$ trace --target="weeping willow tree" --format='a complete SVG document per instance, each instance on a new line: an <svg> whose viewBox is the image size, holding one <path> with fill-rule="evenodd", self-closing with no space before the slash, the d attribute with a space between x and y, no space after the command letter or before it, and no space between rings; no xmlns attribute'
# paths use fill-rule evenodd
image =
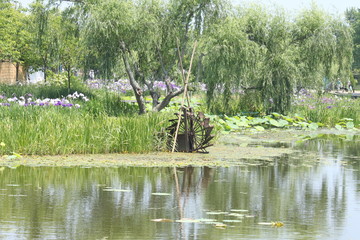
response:
<svg viewBox="0 0 360 240"><path fill-rule="evenodd" d="M170 1L154 0L140 0L136 1L122 0L105 0L91 3L85 21L83 35L86 45L94 52L97 59L104 64L103 69L112 72L121 59L120 68L124 69L132 87L139 107L140 115L146 112L144 97L142 90L144 85L148 88L153 99L153 111L159 111L166 107L173 98L181 94L185 90L172 88L171 81L181 82L182 69L180 70L177 41L179 41L181 59L189 59L192 44L197 36L206 28L207 23L212 18L207 16L217 16L221 0L174 0ZM160 101L160 96L154 89L154 81L164 81L167 88L167 93ZM184 61L184 68L189 69L188 61Z"/></svg>
<svg viewBox="0 0 360 240"><path fill-rule="evenodd" d="M302 12L294 19L289 19L284 12L279 10L270 12L258 5L246 8L238 9L232 16L227 18L207 31L203 44L204 48L204 80L208 86L208 104L211 105L216 95L222 96L225 106L230 104L232 97L241 90L246 91L250 89L257 91L261 97L262 106L267 113L272 112L284 113L290 109L293 92L296 87L301 86L316 88L320 88L324 77L330 78L336 75L349 76L352 58L351 30L341 19L329 15L313 6L309 9Z"/></svg>

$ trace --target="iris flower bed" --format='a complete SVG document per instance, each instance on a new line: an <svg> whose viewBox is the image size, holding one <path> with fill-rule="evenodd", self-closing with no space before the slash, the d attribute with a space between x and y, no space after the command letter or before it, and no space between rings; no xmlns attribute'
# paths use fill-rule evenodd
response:
<svg viewBox="0 0 360 240"><path fill-rule="evenodd" d="M334 95L329 94L323 95L316 95L316 93L305 90L302 90L295 96L293 106L292 113L296 113L309 120L313 122L318 122L328 127L337 127L335 126L340 125L346 121L353 121L355 126L359 126L360 122L360 100L347 97L341 97Z"/></svg>
<svg viewBox="0 0 360 240"><path fill-rule="evenodd" d="M29 93L24 96L17 97L15 96L9 98L4 95L0 95L0 106L4 106L9 107L13 105L24 106L24 107L31 106L56 106L67 107L72 108L70 107L80 108L80 104L73 102L76 101L82 101L86 102L90 100L85 96L85 95L81 93L76 92L74 93L62 98L57 98L53 99L47 98L43 99L37 98L38 99L33 99L33 95Z"/></svg>

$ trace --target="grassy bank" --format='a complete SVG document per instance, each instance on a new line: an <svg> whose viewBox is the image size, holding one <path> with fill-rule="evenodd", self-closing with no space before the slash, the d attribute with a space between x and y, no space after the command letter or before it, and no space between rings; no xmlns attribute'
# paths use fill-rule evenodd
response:
<svg viewBox="0 0 360 240"><path fill-rule="evenodd" d="M1 86L0 91L0 155L12 154L14 153L44 155L100 153L122 153L127 152L136 153L153 151L161 145L157 140L156 136L168 123L169 113L155 113L138 116L136 105L122 102L118 95L105 91L98 91L85 90L87 95L73 91L68 94L62 88L30 86Z"/></svg>
<svg viewBox="0 0 360 240"><path fill-rule="evenodd" d="M35 154L39 155L48 154L54 155L59 154L109 153L120 152L145 152L154 150L155 146L155 142L154 135L162 129L167 123L165 114L150 114L142 116L132 117L113 117L101 114L95 116L92 114L83 112L73 108L62 108L50 107L46 108L30 107L15 107L13 108L1 109L0 116L2 120L0 126L0 140L6 145L0 148L0 155L9 154L13 152L27 154Z"/></svg>

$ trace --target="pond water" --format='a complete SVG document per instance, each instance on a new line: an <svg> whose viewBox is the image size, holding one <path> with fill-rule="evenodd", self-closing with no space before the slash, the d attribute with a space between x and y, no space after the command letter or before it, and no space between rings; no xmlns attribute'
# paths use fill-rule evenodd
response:
<svg viewBox="0 0 360 240"><path fill-rule="evenodd" d="M360 151L358 139L321 138L309 140L296 146L298 152L268 161L245 161L243 166L224 168L191 167L179 168L147 168L131 167L109 168L84 168L34 167L0 168L0 239L307 239L334 239L355 240L360 238Z"/></svg>

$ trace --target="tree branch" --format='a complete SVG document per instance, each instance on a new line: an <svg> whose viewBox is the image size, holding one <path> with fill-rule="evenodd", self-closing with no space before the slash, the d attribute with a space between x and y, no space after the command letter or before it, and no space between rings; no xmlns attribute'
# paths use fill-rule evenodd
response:
<svg viewBox="0 0 360 240"><path fill-rule="evenodd" d="M153 108L153 111L159 112L160 111L164 108L170 103L171 99L180 95L184 92L184 88L181 88L180 90L173 92L171 92L165 96L165 98L160 102L162 103L160 103Z"/></svg>

